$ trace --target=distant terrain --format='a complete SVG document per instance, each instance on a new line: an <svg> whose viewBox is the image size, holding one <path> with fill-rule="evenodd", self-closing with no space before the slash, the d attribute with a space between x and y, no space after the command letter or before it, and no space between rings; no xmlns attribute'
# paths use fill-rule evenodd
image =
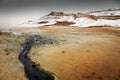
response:
<svg viewBox="0 0 120 80"><path fill-rule="evenodd" d="M52 12L49 14L37 20L31 21L31 20L23 24L22 26L25 27L32 26L30 27L40 26L38 27L52 25L64 24L66 21L67 25L68 26L75 27L75 26L79 27L83 27L98 26L104 26L119 27L120 25L120 9L109 9L109 10L93 11L94 12L82 13L72 13L56 12Z"/></svg>

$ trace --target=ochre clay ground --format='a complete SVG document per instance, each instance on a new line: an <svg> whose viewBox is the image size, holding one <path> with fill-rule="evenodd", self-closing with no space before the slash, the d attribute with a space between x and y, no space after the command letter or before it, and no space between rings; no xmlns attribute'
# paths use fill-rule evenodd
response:
<svg viewBox="0 0 120 80"><path fill-rule="evenodd" d="M43 33L40 34L42 35L46 35L55 39L59 42L58 43L48 45L40 46L33 47L29 55L33 61L34 61L38 64L40 64L40 67L44 68L46 70L51 72L55 74L56 79L54 80L120 80L120 30L112 29L114 28L105 27L101 27L95 28L97 27L85 28L69 27L57 26L53 25L55 26L48 26L40 28L36 28L39 30L47 30ZM21 50L20 45L25 42L25 38L24 37L14 36L16 35L1 34L0 37L0 80L27 80L24 73L24 69L22 63L18 60L18 56Z"/></svg>

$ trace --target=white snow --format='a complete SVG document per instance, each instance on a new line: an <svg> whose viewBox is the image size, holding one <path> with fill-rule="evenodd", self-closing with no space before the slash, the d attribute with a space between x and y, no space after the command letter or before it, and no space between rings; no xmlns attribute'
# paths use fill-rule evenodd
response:
<svg viewBox="0 0 120 80"><path fill-rule="evenodd" d="M82 18L77 18L72 22L76 23L70 26L74 26L85 27L91 26L89 25L94 25L95 22L96 21L85 17L80 17Z"/></svg>
<svg viewBox="0 0 120 80"><path fill-rule="evenodd" d="M58 21L65 22L63 21L73 22L74 18L75 17L69 16L61 16L63 17L58 17L60 18L55 20Z"/></svg>
<svg viewBox="0 0 120 80"><path fill-rule="evenodd" d="M47 21L49 22L54 21L52 22L57 21L55 22L59 21L63 22L66 21L71 22L75 19L74 18L73 16L47 16L40 18L38 21L38 22L43 21Z"/></svg>
<svg viewBox="0 0 120 80"><path fill-rule="evenodd" d="M25 15L23 17L23 13L21 18L21 16L9 15L0 16L1 17L0 19L0 26L5 26L7 25L9 27L13 26L14 27L40 27L42 26L56 24L58 20L60 22L68 21L66 22L71 22L76 23L69 26L73 26L84 27L95 26L107 26L120 27L120 19L116 20L109 20L101 19L95 20L85 17L76 18L76 19L72 16L45 16L39 19L37 18L39 18L38 15L34 17L35 16L27 15L28 16L24 17ZM120 17L120 10L118 11L108 11L98 12L90 13L90 15L103 16L110 16L111 14L114 15L119 15ZM2 24L7 24L5 25L1 25ZM30 16L32 17L30 18L29 16ZM30 20L32 21L27 21ZM47 23L44 23L45 22Z"/></svg>
<svg viewBox="0 0 120 80"><path fill-rule="evenodd" d="M90 15L101 16L120 16L120 10L118 11L108 11L98 12L90 13Z"/></svg>
<svg viewBox="0 0 120 80"><path fill-rule="evenodd" d="M42 18L37 20L23 25L24 26L29 27L27 26L37 27L35 26L39 27L37 26L41 27L39 26L51 25L57 23L57 21L62 22L66 21L76 23L69 26L73 26L83 27L96 26L109 26L120 27L120 19L116 20L108 20L102 19L94 20L86 17L82 17L74 19L74 17L70 16L46 16ZM43 21L48 21L48 23L37 24L38 22L42 22Z"/></svg>
<svg viewBox="0 0 120 80"><path fill-rule="evenodd" d="M39 24L37 23L39 22L34 22L28 23L30 22L20 25L22 27L38 27L47 25L51 25L56 23L56 21L52 20L47 23Z"/></svg>
<svg viewBox="0 0 120 80"><path fill-rule="evenodd" d="M25 23L21 26L26 27L38 27L47 25L51 25L57 23L57 21L62 22L66 21L71 22L72 22L74 21L74 17L70 16L45 16L35 21ZM45 23L37 24L40 22L45 22L43 21L47 22L46 21L49 23Z"/></svg>
<svg viewBox="0 0 120 80"><path fill-rule="evenodd" d="M83 17L82 18L78 18L75 20L73 21L76 23L70 26L74 26L85 27L94 26L107 26L120 27L120 19L118 20L108 20L102 19L94 20Z"/></svg>

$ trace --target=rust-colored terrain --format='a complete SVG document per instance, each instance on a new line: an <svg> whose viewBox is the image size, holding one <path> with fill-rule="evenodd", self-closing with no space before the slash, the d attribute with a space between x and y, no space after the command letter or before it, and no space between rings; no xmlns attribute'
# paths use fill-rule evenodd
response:
<svg viewBox="0 0 120 80"><path fill-rule="evenodd" d="M55 77L55 80L119 80L120 78L120 32L119 28L105 27L94 27L86 28L70 27L58 26L55 25L51 26L46 26L39 28L36 29L40 30L44 30L46 31L38 34L37 35L47 36L45 37L50 37L58 41L57 43L43 45L41 46L33 46L29 54L29 57L41 67L44 69L53 73ZM20 54L21 50L21 44L23 44L30 33L21 35L14 35L10 33L0 33L0 80L28 80L25 75L24 70L23 64L18 60L18 55Z"/></svg>

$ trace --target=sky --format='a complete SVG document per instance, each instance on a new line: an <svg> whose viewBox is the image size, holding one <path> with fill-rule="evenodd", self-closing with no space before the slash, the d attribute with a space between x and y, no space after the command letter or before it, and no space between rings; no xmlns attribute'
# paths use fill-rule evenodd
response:
<svg viewBox="0 0 120 80"><path fill-rule="evenodd" d="M0 0L0 7L4 10L15 10L26 9L30 8L29 9L31 8L32 9L34 8L40 10L44 10L45 12L50 11L66 11L71 12L76 11L74 12L86 11L97 10L101 9L114 8L120 8L120 0Z"/></svg>
<svg viewBox="0 0 120 80"><path fill-rule="evenodd" d="M29 19L34 19L39 18L50 13L51 11L55 11L70 12L87 12L97 10L109 9L109 8L113 9L114 8L120 8L120 0L0 0L0 17L4 17L0 19L3 19L1 20L0 20L0 24L4 22L4 20L7 20L7 22L12 23L14 23L14 20L25 21Z"/></svg>

